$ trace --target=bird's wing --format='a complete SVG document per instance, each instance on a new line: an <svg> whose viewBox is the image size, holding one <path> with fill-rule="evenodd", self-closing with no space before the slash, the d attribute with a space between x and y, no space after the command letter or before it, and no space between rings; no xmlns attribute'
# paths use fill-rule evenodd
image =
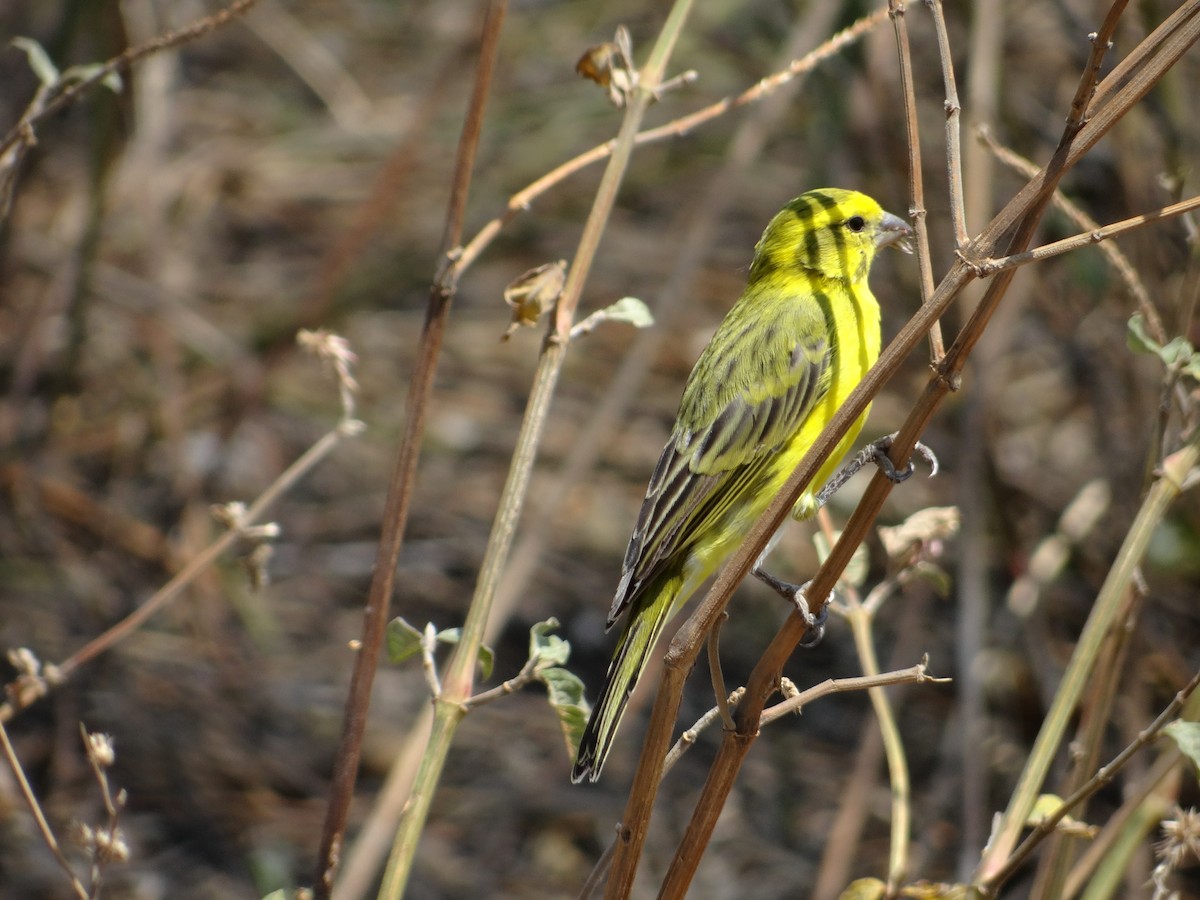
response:
<svg viewBox="0 0 1200 900"><path fill-rule="evenodd" d="M611 625L661 569L712 529L759 484L759 476L777 451L793 436L828 389L831 348L826 323L818 304L794 304L780 320L765 328L752 321L741 321L731 313L700 357L686 387L675 428L655 467L625 556L623 574L607 620Z"/></svg>

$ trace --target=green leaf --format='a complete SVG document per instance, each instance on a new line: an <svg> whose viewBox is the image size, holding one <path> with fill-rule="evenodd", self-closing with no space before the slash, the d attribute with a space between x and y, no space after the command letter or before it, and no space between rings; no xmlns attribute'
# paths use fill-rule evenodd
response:
<svg viewBox="0 0 1200 900"><path fill-rule="evenodd" d="M417 629L400 617L396 617L387 625L387 649L390 661L394 663L399 663L420 652L422 635L421 631Z"/></svg>
<svg viewBox="0 0 1200 900"><path fill-rule="evenodd" d="M1158 356L1166 366L1181 366L1186 374L1196 377L1200 371L1194 347L1182 336L1175 337L1164 345L1160 344L1146 333L1143 317L1139 314L1133 314L1128 323L1127 343L1132 351L1142 353L1148 353Z"/></svg>
<svg viewBox="0 0 1200 900"><path fill-rule="evenodd" d="M1165 726L1163 731L1174 740L1181 752L1191 760L1194 766L1200 773L1200 723L1180 720L1176 720Z"/></svg>
<svg viewBox="0 0 1200 900"><path fill-rule="evenodd" d="M480 673L481 679L485 681L491 678L494 668L495 658L494 651L489 646L481 643L478 650L477 662L480 669Z"/></svg>
<svg viewBox="0 0 1200 900"><path fill-rule="evenodd" d="M1141 314L1133 314L1128 321L1127 345L1133 352L1140 353L1157 354L1161 346L1146 333L1144 320Z"/></svg>
<svg viewBox="0 0 1200 900"><path fill-rule="evenodd" d="M913 568L914 573L929 584L940 597L947 598L951 596L953 585L951 576L940 566L929 561L922 560L917 562Z"/></svg>
<svg viewBox="0 0 1200 900"><path fill-rule="evenodd" d="M103 70L105 64L99 63L86 64L73 66L62 73L62 80L83 82L95 77ZM115 71L110 71L102 77L100 83L114 93L121 93L123 83L120 74Z"/></svg>
<svg viewBox="0 0 1200 900"><path fill-rule="evenodd" d="M1188 365L1184 368L1183 373L1200 382L1200 355L1193 355Z"/></svg>
<svg viewBox="0 0 1200 900"><path fill-rule="evenodd" d="M654 324L654 317L646 304L638 298L630 297L624 297L607 307L604 311L610 320L627 322L638 328L646 328Z"/></svg>
<svg viewBox="0 0 1200 900"><path fill-rule="evenodd" d="M549 703L557 715L569 756L573 759L589 715L590 708L584 696L584 686L581 680L568 670L557 666L537 670L536 677L546 685Z"/></svg>
<svg viewBox="0 0 1200 900"><path fill-rule="evenodd" d="M1158 354L1165 364L1170 365L1188 365L1194 358L1194 351L1190 343L1181 336L1177 336L1160 349Z"/></svg>
<svg viewBox="0 0 1200 900"><path fill-rule="evenodd" d="M12 39L11 44L24 52L27 56L30 67L43 85L50 86L56 84L60 79L60 73L40 43L30 38L24 37L16 37Z"/></svg>
<svg viewBox="0 0 1200 900"><path fill-rule="evenodd" d="M542 622L537 623L530 629L530 659L536 660L536 670L565 664L569 658L570 646L567 641L551 632L559 627L558 620L552 617Z"/></svg>
<svg viewBox="0 0 1200 900"><path fill-rule="evenodd" d="M422 651L423 632L410 624L400 616L388 623L387 634L387 648L390 661L398 664ZM494 667L495 658L493 650L485 645L481 645L478 654L478 663L483 680L490 678ZM436 632L436 640L441 643L456 645L461 637L461 628L451 628Z"/></svg>

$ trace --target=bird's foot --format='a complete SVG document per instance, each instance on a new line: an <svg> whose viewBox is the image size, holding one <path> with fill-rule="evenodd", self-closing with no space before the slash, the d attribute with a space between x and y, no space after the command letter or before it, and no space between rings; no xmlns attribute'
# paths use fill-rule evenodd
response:
<svg viewBox="0 0 1200 900"><path fill-rule="evenodd" d="M811 612L805 593L812 581L799 585L784 581L774 576L757 565L751 572L754 576L777 592L782 597L794 606L806 624L807 630L800 642L800 647L809 648L816 646L822 639L828 616L828 603L822 604L817 615Z"/></svg>
<svg viewBox="0 0 1200 900"><path fill-rule="evenodd" d="M872 460L893 484L898 484L908 479L915 469L911 460L903 470L897 470L888 453L898 432L881 438L867 445L860 454L864 462ZM922 457L930 466L930 477L936 475L939 469L939 463L936 454L926 445L918 441L914 447L914 453Z"/></svg>

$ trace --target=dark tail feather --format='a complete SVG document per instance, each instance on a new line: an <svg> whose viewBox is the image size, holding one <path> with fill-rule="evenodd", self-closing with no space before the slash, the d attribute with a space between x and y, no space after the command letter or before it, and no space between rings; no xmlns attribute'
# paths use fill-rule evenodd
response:
<svg viewBox="0 0 1200 900"><path fill-rule="evenodd" d="M606 675L605 681L582 736L571 776L574 783L586 778L594 782L599 778L629 699L646 665L650 653L675 605L682 578L675 576L660 581L633 603Z"/></svg>

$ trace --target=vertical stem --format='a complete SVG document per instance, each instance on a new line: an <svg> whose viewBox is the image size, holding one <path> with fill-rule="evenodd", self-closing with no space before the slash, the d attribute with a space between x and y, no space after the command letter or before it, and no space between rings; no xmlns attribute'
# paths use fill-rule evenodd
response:
<svg viewBox="0 0 1200 900"><path fill-rule="evenodd" d="M911 810L911 782L907 762L894 711L883 687L872 687L868 692L885 747L892 798L892 811L888 874L888 891L890 896L900 889L907 872L910 838ZM851 601L849 619L857 653L862 664L864 676L879 675L880 669L872 637L873 613L855 598Z"/></svg>
<svg viewBox="0 0 1200 900"><path fill-rule="evenodd" d="M341 741L335 758L329 802L320 845L315 890L318 900L330 897L342 848L347 820L357 774L375 672L386 631L395 572L409 512L428 403L456 280L452 270L442 269L432 288L407 402L408 416L400 449L391 477L374 572L364 613L363 634L352 673ZM454 178L443 241L443 252L447 254L460 241L471 174L508 0L486 0L480 51L475 82L457 152Z"/></svg>
<svg viewBox="0 0 1200 900"><path fill-rule="evenodd" d="M962 248L968 243L969 235L966 226L961 147L961 109L958 97L948 34L941 0L925 0L934 20L946 96L944 104L946 115L945 135L947 155L947 169L951 219L955 237L955 247ZM1002 34L988 34L986 57L997 57L996 48L1002 47ZM978 13L982 17L1002 21L1002 4L984 4L995 10L990 14Z"/></svg>
<svg viewBox="0 0 1200 900"><path fill-rule="evenodd" d="M934 291L934 284L925 205L919 129L912 69L911 53L905 18L906 7L903 0L889 0L889 15L892 19L896 38L906 126L911 191L910 214L913 220L916 239L922 303L928 303ZM929 330L931 362L936 365L944 355L944 343L939 322L934 321Z"/></svg>

